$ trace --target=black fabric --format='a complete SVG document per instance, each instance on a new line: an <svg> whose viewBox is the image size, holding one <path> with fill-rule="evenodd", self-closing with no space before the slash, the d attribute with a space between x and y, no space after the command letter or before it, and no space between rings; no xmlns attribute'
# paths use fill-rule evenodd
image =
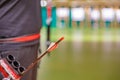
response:
<svg viewBox="0 0 120 80"><path fill-rule="evenodd" d="M28 34L39 33L41 24L40 21L41 23L40 16L41 18L40 14L41 16L40 9L40 0L6 0L8 1L4 0L6 1L2 4L4 4L3 6L1 3L2 7L0 7L0 34L1 32L0 36L11 37L15 36L19 36Z"/></svg>
<svg viewBox="0 0 120 80"><path fill-rule="evenodd" d="M6 3L10 1L11 0L0 0L0 7L4 6Z"/></svg>
<svg viewBox="0 0 120 80"><path fill-rule="evenodd" d="M0 0L0 38L8 38L22 36L31 34L40 33L41 23L41 13L40 0ZM37 58L37 53L39 46L39 40L40 39L29 42L21 43L0 43L0 55L2 55L6 56L8 54L12 54L20 61L23 66L27 67L33 60ZM32 69L34 70L31 70L26 74L24 76L21 80L36 80L36 68ZM3 52L8 52L7 54Z"/></svg>
<svg viewBox="0 0 120 80"><path fill-rule="evenodd" d="M0 72L0 80L2 80L4 78L2 74Z"/></svg>

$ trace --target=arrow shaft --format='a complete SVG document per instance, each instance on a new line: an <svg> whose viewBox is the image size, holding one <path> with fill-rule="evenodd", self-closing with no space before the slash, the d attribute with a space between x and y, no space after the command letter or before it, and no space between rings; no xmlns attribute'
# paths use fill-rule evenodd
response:
<svg viewBox="0 0 120 80"><path fill-rule="evenodd" d="M61 37L58 41L56 41L54 45L51 46L50 48L46 50L44 53L42 53L31 65L28 66L28 68L22 73L22 75L29 71L32 68L42 59L42 57L44 57L47 53L50 53L52 50L49 50L55 47L54 46L58 45L59 42L61 42L64 39L64 37ZM54 50L54 49L53 50Z"/></svg>

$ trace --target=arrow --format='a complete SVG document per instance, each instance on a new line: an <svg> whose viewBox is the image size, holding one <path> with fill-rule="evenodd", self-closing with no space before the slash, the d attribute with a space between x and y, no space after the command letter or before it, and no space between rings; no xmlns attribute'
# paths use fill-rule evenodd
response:
<svg viewBox="0 0 120 80"><path fill-rule="evenodd" d="M59 38L57 42L51 44L46 51L39 56L32 64L28 66L28 68L24 71L23 71L21 75L25 74L27 72L37 64L47 53L49 53L57 48L58 44L65 38L63 37L60 38L60 40Z"/></svg>

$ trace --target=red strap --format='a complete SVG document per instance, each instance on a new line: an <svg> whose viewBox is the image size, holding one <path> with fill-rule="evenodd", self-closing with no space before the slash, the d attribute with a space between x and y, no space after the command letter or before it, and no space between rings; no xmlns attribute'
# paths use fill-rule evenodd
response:
<svg viewBox="0 0 120 80"><path fill-rule="evenodd" d="M0 73L6 78L9 76L7 72L6 72L2 66L0 66Z"/></svg>
<svg viewBox="0 0 120 80"><path fill-rule="evenodd" d="M47 17L50 18L51 16L51 7L48 6L47 9Z"/></svg>
<svg viewBox="0 0 120 80"><path fill-rule="evenodd" d="M26 42L36 40L40 38L40 34L34 34L30 35L23 36L12 38L0 39L0 43L6 42L10 43L19 42Z"/></svg>

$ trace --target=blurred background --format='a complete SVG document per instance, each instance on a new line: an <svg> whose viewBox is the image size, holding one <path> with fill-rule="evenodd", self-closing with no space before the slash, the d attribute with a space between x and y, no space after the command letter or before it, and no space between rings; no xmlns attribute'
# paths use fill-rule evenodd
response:
<svg viewBox="0 0 120 80"><path fill-rule="evenodd" d="M42 9L42 19L41 40L41 44L42 52L44 52L50 44L50 42L53 42L58 40L61 36L65 37L64 41L59 44L58 48L42 59L40 65L38 69L38 75L37 80L120 80L120 0L41 0L40 5L41 3Z"/></svg>

